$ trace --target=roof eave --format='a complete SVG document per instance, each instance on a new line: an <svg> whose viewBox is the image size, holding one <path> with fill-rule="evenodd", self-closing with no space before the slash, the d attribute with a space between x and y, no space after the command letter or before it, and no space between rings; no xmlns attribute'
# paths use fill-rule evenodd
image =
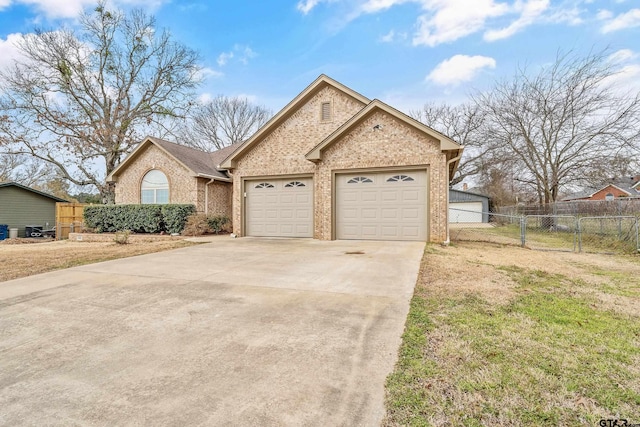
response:
<svg viewBox="0 0 640 427"><path fill-rule="evenodd" d="M154 142L153 137L146 136L140 144L107 176L107 182L115 182L119 171L125 167L138 156L139 152L141 152L142 148L148 146L150 143L159 149L168 156L172 158L182 166L193 175L195 176L198 174L194 171L181 160L175 156L159 144Z"/></svg>
<svg viewBox="0 0 640 427"><path fill-rule="evenodd" d="M230 178L217 177L212 175L201 173L199 173L194 176L198 177L210 179L216 181L220 181L230 183L232 182L232 179Z"/></svg>
<svg viewBox="0 0 640 427"><path fill-rule="evenodd" d="M106 178L107 182L117 182L117 177L121 169L124 169L138 154L142 150L143 146L153 143L149 136L146 136L130 154L122 161L114 169Z"/></svg>
<svg viewBox="0 0 640 427"><path fill-rule="evenodd" d="M32 188L13 181L8 181L0 183L0 187L9 187L14 186L34 193L51 199L57 202L65 203L69 203L69 201L47 193Z"/></svg>

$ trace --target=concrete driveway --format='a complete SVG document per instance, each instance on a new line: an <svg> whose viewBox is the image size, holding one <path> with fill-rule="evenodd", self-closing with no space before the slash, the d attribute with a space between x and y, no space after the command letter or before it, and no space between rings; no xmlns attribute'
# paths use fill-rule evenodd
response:
<svg viewBox="0 0 640 427"><path fill-rule="evenodd" d="M384 381L394 364L424 244L412 242L319 241L303 239L232 239L224 235L204 245L96 264L0 283L0 425L323 425L378 425L384 414Z"/></svg>

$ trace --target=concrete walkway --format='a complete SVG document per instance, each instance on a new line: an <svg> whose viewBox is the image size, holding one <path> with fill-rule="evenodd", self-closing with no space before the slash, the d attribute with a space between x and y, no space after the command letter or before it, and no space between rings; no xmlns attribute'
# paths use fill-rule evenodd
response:
<svg viewBox="0 0 640 427"><path fill-rule="evenodd" d="M327 242L304 239L232 239L224 235L202 245L79 267L0 283L0 425L323 425L378 425L384 414L384 380L393 368L424 245L413 242Z"/></svg>

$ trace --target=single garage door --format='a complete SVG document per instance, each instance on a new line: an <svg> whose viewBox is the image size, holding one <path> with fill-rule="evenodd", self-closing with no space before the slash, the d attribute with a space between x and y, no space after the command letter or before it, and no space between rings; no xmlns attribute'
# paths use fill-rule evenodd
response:
<svg viewBox="0 0 640 427"><path fill-rule="evenodd" d="M276 237L313 237L313 182L311 178L295 178L281 179L280 178L245 181L246 205L246 235L251 236Z"/></svg>
<svg viewBox="0 0 640 427"><path fill-rule="evenodd" d="M341 174L336 175L336 239L399 240L413 240L422 241L427 240L428 231L427 208L427 171L395 171L397 172Z"/></svg>
<svg viewBox="0 0 640 427"><path fill-rule="evenodd" d="M479 202L454 202L449 204L449 223L482 223L482 214L483 210L482 206L482 202L478 201Z"/></svg>

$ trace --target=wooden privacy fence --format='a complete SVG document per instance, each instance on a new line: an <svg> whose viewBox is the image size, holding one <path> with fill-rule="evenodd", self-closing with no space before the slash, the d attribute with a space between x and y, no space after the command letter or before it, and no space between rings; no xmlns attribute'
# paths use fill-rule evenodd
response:
<svg viewBox="0 0 640 427"><path fill-rule="evenodd" d="M81 231L83 227L83 214L84 208L88 204L76 203L56 203L56 240L68 239L69 233Z"/></svg>

